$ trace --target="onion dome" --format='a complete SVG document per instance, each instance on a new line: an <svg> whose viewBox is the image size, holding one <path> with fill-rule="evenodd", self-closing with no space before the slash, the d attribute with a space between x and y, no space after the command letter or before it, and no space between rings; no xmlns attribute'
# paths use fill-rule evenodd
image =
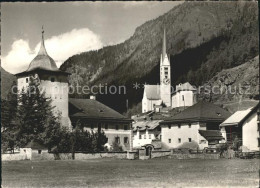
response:
<svg viewBox="0 0 260 188"><path fill-rule="evenodd" d="M45 47L44 40L44 31L42 31L42 39L40 49L37 55L31 62L26 72L28 72L32 71L36 69L41 69L51 71L59 71L59 70L55 62L48 54Z"/></svg>

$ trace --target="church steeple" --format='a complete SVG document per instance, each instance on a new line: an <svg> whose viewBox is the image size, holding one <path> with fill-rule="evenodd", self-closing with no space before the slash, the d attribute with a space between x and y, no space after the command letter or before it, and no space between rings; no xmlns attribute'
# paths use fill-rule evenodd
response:
<svg viewBox="0 0 260 188"><path fill-rule="evenodd" d="M42 25L42 37L40 49L38 53L38 55L48 55L45 47L44 40L44 29Z"/></svg>
<svg viewBox="0 0 260 188"><path fill-rule="evenodd" d="M164 29L164 33L163 38L162 51L162 59L164 59L166 54L166 37L165 26Z"/></svg>

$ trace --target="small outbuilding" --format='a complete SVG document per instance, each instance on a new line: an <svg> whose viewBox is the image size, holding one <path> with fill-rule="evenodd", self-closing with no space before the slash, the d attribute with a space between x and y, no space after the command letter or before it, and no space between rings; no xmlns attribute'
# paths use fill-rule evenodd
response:
<svg viewBox="0 0 260 188"><path fill-rule="evenodd" d="M27 160L31 160L39 158L42 158L41 154L42 155L46 153L48 153L48 148L38 142L33 140L34 141L29 142L27 145L22 148L20 148L20 152L26 154L26 158Z"/></svg>
<svg viewBox="0 0 260 188"><path fill-rule="evenodd" d="M260 147L260 138L259 133L260 129L259 118L259 102L257 105L253 107L246 110L238 111L236 112L222 123L220 125L221 131L223 136L228 144L232 144L233 145L237 143L242 146L242 150L243 152L252 151L259 151Z"/></svg>

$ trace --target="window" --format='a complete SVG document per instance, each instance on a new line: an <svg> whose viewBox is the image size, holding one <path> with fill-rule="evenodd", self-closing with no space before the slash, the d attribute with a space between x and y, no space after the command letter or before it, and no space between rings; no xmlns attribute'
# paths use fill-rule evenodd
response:
<svg viewBox="0 0 260 188"><path fill-rule="evenodd" d="M108 128L108 124L106 122L105 127L106 131Z"/></svg>
<svg viewBox="0 0 260 188"><path fill-rule="evenodd" d="M260 147L260 136L258 139L258 147Z"/></svg>
<svg viewBox="0 0 260 188"><path fill-rule="evenodd" d="M124 125L124 130L128 130L128 125Z"/></svg>
<svg viewBox="0 0 260 188"><path fill-rule="evenodd" d="M115 137L115 142L119 144L120 144L120 137Z"/></svg>
<svg viewBox="0 0 260 188"><path fill-rule="evenodd" d="M189 122L188 127L191 128L191 123L190 124Z"/></svg>
<svg viewBox="0 0 260 188"><path fill-rule="evenodd" d="M160 135L160 141L162 139L162 135Z"/></svg>
<svg viewBox="0 0 260 188"><path fill-rule="evenodd" d="M38 150L38 154L41 154L42 152L42 150Z"/></svg>
<svg viewBox="0 0 260 188"><path fill-rule="evenodd" d="M30 82L29 81L29 78L26 78L26 83Z"/></svg>
<svg viewBox="0 0 260 188"><path fill-rule="evenodd" d="M191 142L193 140L190 138L188 138L189 142Z"/></svg>
<svg viewBox="0 0 260 188"><path fill-rule="evenodd" d="M260 122L258 122L258 129L257 129L260 133Z"/></svg>
<svg viewBox="0 0 260 188"><path fill-rule="evenodd" d="M55 80L55 78L53 77L51 77L51 82L54 82Z"/></svg>
<svg viewBox="0 0 260 188"><path fill-rule="evenodd" d="M184 102L184 95L182 95L182 99Z"/></svg>
<svg viewBox="0 0 260 188"><path fill-rule="evenodd" d="M181 138L178 138L178 143L181 143Z"/></svg>
<svg viewBox="0 0 260 188"><path fill-rule="evenodd" d="M124 137L124 144L127 144L128 142L128 137Z"/></svg>
<svg viewBox="0 0 260 188"><path fill-rule="evenodd" d="M119 126L117 125L115 127L117 131L119 128Z"/></svg>
<svg viewBox="0 0 260 188"><path fill-rule="evenodd" d="M171 143L171 139L168 139L168 143Z"/></svg>
<svg viewBox="0 0 260 188"><path fill-rule="evenodd" d="M151 134L149 134L149 139L151 139Z"/></svg>
<svg viewBox="0 0 260 188"><path fill-rule="evenodd" d="M168 128L171 129L171 125L168 125Z"/></svg>
<svg viewBox="0 0 260 188"><path fill-rule="evenodd" d="M139 135L139 139L142 139L142 135Z"/></svg>
<svg viewBox="0 0 260 188"><path fill-rule="evenodd" d="M178 128L180 129L181 128L181 124L178 124Z"/></svg>
<svg viewBox="0 0 260 188"><path fill-rule="evenodd" d="M146 139L146 135L144 135L144 139Z"/></svg>

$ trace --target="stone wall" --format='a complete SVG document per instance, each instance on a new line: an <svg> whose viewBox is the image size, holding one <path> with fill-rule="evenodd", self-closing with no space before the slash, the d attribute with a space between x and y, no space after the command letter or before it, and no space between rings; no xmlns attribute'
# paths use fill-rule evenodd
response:
<svg viewBox="0 0 260 188"><path fill-rule="evenodd" d="M2 161L6 161L21 160L29 160L26 154L22 153L24 154L18 153L14 153L16 154L2 154L1 153Z"/></svg>
<svg viewBox="0 0 260 188"><path fill-rule="evenodd" d="M103 152L99 153L75 153L75 160L85 160L90 159L107 158L112 158L123 159L127 159L127 152Z"/></svg>
<svg viewBox="0 0 260 188"><path fill-rule="evenodd" d="M155 158L167 156L171 155L171 151L165 150L167 151L155 151L157 150L151 152L151 158Z"/></svg>
<svg viewBox="0 0 260 188"><path fill-rule="evenodd" d="M203 153L201 154L172 154L167 158L178 159L219 159L220 157L218 153Z"/></svg>

